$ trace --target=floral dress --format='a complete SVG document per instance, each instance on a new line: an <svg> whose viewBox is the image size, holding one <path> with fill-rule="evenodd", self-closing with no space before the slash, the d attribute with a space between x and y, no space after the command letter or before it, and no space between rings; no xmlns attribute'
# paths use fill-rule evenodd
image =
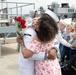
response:
<svg viewBox="0 0 76 75"><path fill-rule="evenodd" d="M35 70L36 74L34 75L61 75L61 69L57 58L54 60L49 60L51 59L43 60L36 60L35 63ZM50 50L51 46L52 48L53 42L51 42L47 44L42 44L39 42L35 40L32 40L29 46L28 45L28 49L34 52L34 53L43 52Z"/></svg>

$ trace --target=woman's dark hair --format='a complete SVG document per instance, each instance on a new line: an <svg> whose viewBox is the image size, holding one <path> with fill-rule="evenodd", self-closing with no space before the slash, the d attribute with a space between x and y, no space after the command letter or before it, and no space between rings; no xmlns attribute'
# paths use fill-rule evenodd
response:
<svg viewBox="0 0 76 75"><path fill-rule="evenodd" d="M58 33L58 28L57 24L52 17L47 14L43 14L39 20L38 22L39 28L37 35L40 40L44 42L47 42L54 39L56 34Z"/></svg>

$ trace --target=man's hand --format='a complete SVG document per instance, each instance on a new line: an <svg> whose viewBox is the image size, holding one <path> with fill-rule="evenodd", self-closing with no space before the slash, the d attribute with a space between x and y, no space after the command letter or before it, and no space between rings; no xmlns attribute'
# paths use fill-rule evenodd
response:
<svg viewBox="0 0 76 75"><path fill-rule="evenodd" d="M75 48L76 48L76 44L74 44L70 47Z"/></svg>
<svg viewBox="0 0 76 75"><path fill-rule="evenodd" d="M56 49L52 48L52 49L48 51L48 57L46 58L54 60L56 57Z"/></svg>
<svg viewBox="0 0 76 75"><path fill-rule="evenodd" d="M16 40L18 44L22 44L23 42L23 40L17 37Z"/></svg>

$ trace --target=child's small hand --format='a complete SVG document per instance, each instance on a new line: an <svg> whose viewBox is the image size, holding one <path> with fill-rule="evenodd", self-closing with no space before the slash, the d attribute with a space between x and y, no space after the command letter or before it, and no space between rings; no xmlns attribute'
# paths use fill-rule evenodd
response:
<svg viewBox="0 0 76 75"><path fill-rule="evenodd" d="M76 33L74 33L73 38L74 39L76 39Z"/></svg>
<svg viewBox="0 0 76 75"><path fill-rule="evenodd" d="M74 35L73 37L73 41L75 39Z"/></svg>

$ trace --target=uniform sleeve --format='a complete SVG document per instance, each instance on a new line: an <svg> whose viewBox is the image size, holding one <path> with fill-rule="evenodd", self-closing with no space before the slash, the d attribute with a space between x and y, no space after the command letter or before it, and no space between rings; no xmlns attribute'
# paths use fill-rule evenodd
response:
<svg viewBox="0 0 76 75"><path fill-rule="evenodd" d="M23 38L24 42L26 48L30 43L32 39L36 36L36 31L35 33L34 29L30 28L27 28L24 33L25 34L27 35L23 35L25 36Z"/></svg>
<svg viewBox="0 0 76 75"><path fill-rule="evenodd" d="M71 43L70 45L66 40L63 39L60 33L59 32L56 36L56 39L62 44L68 47L71 47Z"/></svg>
<svg viewBox="0 0 76 75"><path fill-rule="evenodd" d="M32 39L36 36L36 32L33 30L29 28L29 30L28 28L25 32L26 34L30 34L32 36L24 35L23 39L24 41L25 47L29 46L30 43ZM31 57L27 59L31 60L43 60L45 56L45 52L40 52L35 54Z"/></svg>
<svg viewBox="0 0 76 75"><path fill-rule="evenodd" d="M53 43L53 47L57 49L58 51L59 49L59 43L57 39L55 39Z"/></svg>
<svg viewBox="0 0 76 75"><path fill-rule="evenodd" d="M40 53L36 53L31 57L27 59L31 60L44 60L45 54L45 52L38 52Z"/></svg>

